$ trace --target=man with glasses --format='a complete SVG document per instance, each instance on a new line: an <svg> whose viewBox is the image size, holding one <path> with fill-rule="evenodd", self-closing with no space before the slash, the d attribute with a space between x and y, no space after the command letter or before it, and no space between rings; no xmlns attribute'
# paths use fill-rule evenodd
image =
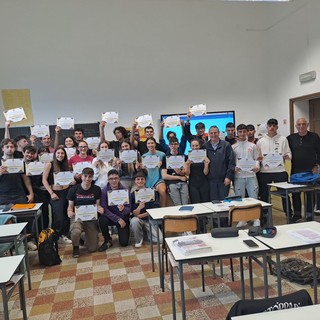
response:
<svg viewBox="0 0 320 320"><path fill-rule="evenodd" d="M308 131L309 124L305 118L299 118L296 122L296 126L297 132L292 134L287 137L292 154L291 167L291 174L299 173L304 172L309 172L318 173L318 167L320 163L320 140L319 135L313 132ZM292 193L293 206L294 214L292 219L295 222L301 219L301 193ZM307 219L311 217L312 211L312 193L307 191L307 206L306 210L307 214ZM319 206L319 200L318 203Z"/></svg>
<svg viewBox="0 0 320 320"><path fill-rule="evenodd" d="M104 213L100 216L99 221L99 225L104 238L103 244L99 247L98 251L102 252L106 250L112 246L112 240L111 236L109 232L109 226L117 226L118 232L119 242L121 246L127 246L129 242L130 230L130 223L129 221L131 209L130 203L124 204L110 204L108 200L109 195L110 196L111 191L122 190L124 189L120 182L119 172L115 169L111 169L108 173L108 183L102 191L101 201L101 205L104 209Z"/></svg>

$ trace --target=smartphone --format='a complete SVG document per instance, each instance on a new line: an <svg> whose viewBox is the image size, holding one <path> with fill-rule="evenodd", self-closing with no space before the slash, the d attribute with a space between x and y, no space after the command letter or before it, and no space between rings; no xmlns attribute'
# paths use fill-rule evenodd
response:
<svg viewBox="0 0 320 320"><path fill-rule="evenodd" d="M258 244L256 243L252 240L243 240L244 243L251 248L258 247Z"/></svg>

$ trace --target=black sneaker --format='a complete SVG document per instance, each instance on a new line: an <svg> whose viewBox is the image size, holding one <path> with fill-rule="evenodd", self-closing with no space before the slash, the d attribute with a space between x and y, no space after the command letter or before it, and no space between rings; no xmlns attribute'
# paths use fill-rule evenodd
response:
<svg viewBox="0 0 320 320"><path fill-rule="evenodd" d="M293 215L291 221L293 222L291 223L295 223L299 220L302 219L302 216L300 215Z"/></svg>
<svg viewBox="0 0 320 320"><path fill-rule="evenodd" d="M79 247L74 246L73 249L73 258L78 258L80 256Z"/></svg>
<svg viewBox="0 0 320 320"><path fill-rule="evenodd" d="M104 241L104 243L99 247L98 251L100 252L105 251L112 246L112 241L110 240L106 241Z"/></svg>

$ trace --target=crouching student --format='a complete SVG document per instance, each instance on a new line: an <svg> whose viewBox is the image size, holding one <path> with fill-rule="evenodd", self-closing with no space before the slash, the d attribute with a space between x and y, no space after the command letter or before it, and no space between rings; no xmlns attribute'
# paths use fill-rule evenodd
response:
<svg viewBox="0 0 320 320"><path fill-rule="evenodd" d="M130 203L125 201L129 199L129 194L127 198L128 199L124 199L123 195L119 195L115 202L120 203L122 201L123 204L114 204L109 199L112 193L118 190L125 190L128 192L122 185L120 181L119 171L112 169L108 172L108 182L106 186L102 190L101 202L104 212L99 219L99 225L104 238L103 244L99 247L98 251L102 252L106 250L112 246L112 240L111 236L109 232L109 226L116 225L118 232L119 242L121 246L127 246L129 242L130 230L130 223L129 221L131 208ZM122 200L119 198L123 198Z"/></svg>
<svg viewBox="0 0 320 320"><path fill-rule="evenodd" d="M89 252L95 252L98 248L98 235L99 231L98 227L97 220L89 220L87 221L75 220L75 207L81 206L92 205L96 205L98 213L102 214L105 210L100 206L101 190L97 185L92 184L94 173L93 168L84 168L81 175L81 184L76 185L72 187L69 191L67 196L68 204L68 215L71 219L71 224L70 229L71 237L73 248L73 257L78 259L79 255L79 244L82 232L86 233L85 234L85 244Z"/></svg>
<svg viewBox="0 0 320 320"><path fill-rule="evenodd" d="M147 202L137 202L136 195L139 190L145 189L146 179L146 175L147 173L140 169L135 175L135 181L134 179L136 190L131 193L131 208L133 216L130 223L131 229L134 235L135 243L135 248L140 248L145 238L149 239L151 242L150 235L150 225L148 221L148 216L147 209L157 208L161 207L158 201L158 196L155 191L155 200ZM157 230L153 226L151 227L152 239L154 242L157 238ZM162 234L160 230L159 231L160 242L162 243Z"/></svg>

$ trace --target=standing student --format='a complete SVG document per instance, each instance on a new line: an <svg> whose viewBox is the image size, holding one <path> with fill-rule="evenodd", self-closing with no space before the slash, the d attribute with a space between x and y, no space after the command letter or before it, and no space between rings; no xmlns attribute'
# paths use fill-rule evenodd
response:
<svg viewBox="0 0 320 320"><path fill-rule="evenodd" d="M189 175L189 192L191 203L199 203L211 201L210 200L209 186L207 176L209 172L209 167L210 161L208 157L206 157L203 163L194 163L188 159L186 162L186 167L185 172L188 177ZM200 142L195 139L190 141L190 146L192 150L200 150Z"/></svg>
<svg viewBox="0 0 320 320"><path fill-rule="evenodd" d="M99 225L104 238L103 244L99 247L98 251L102 252L106 250L112 246L112 240L111 236L109 232L109 226L117 226L118 232L119 242L121 246L127 246L129 242L130 230L130 221L129 223L130 213L131 209L130 204L125 204L113 205L108 203L109 193L110 192L124 189L120 182L119 172L115 169L111 169L108 173L108 184L102 191L101 201L101 205L104 209L104 213L99 217Z"/></svg>
<svg viewBox="0 0 320 320"><path fill-rule="evenodd" d="M98 235L99 231L98 227L97 220L83 221L79 220L75 221L75 207L81 206L96 205L97 213L104 214L104 209L100 206L101 189L92 183L94 173L92 168L84 168L81 175L81 183L70 188L67 196L68 204L68 215L71 220L70 232L73 248L73 252L72 254L74 258L78 258L80 254L79 245L82 232L85 232L85 244L89 252L95 252L98 248Z"/></svg>
<svg viewBox="0 0 320 320"><path fill-rule="evenodd" d="M190 124L191 112L188 112L187 117L184 128L185 138L186 136L187 141L191 142L191 140L198 140L200 144L200 148L202 148L204 144L208 141L208 135L205 131L205 124L201 122L198 122L195 126L196 131L196 135L191 135Z"/></svg>
<svg viewBox="0 0 320 320"><path fill-rule="evenodd" d="M151 226L151 231L150 229L150 225L148 221L148 214L146 210L160 207L159 203L157 199L157 193L155 193L155 200L148 202L141 202L137 203L135 195L135 191L141 190L146 188L146 174L144 170L139 170L135 175L135 182L136 190L131 193L131 206L132 216L130 224L134 236L135 242L135 247L139 249L142 245L144 239L147 238L151 241L150 236L150 232L152 233L152 239L157 239L157 231L154 226ZM160 242L162 242L162 234L160 230L158 230L160 239Z"/></svg>
<svg viewBox="0 0 320 320"><path fill-rule="evenodd" d="M223 200L229 194L230 184L234 177L235 164L235 160L234 153L230 144L226 141L220 139L219 136L220 132L217 126L211 126L209 130L209 134L210 140L204 144L204 148L207 150L207 156L210 160L208 177L210 193L210 200Z"/></svg>
<svg viewBox="0 0 320 320"><path fill-rule="evenodd" d="M66 197L69 189L69 185L56 185L54 182L54 174L61 172L69 171L68 162L66 152L63 147L58 147L55 151L53 157L53 161L46 164L44 169L42 182L46 189L50 195L50 202L52 210L52 227L56 232L59 239L59 243L64 244L71 244L72 242L67 236L69 232L70 220L67 214L67 209L68 203Z"/></svg>
<svg viewBox="0 0 320 320"><path fill-rule="evenodd" d="M64 147L69 148L74 148L74 149L76 153L77 142L74 136L68 136L64 138L63 143ZM54 148L56 149L60 144L60 140L61 128L58 126L55 127L55 131Z"/></svg>
<svg viewBox="0 0 320 320"><path fill-rule="evenodd" d="M226 124L226 131L227 135L225 137L225 141L229 142L232 145L236 143L237 141L237 139L235 135L235 124L231 122L230 122Z"/></svg>
<svg viewBox="0 0 320 320"><path fill-rule="evenodd" d="M188 204L189 200L188 181L186 174L185 165L181 168L173 169L162 168L162 176L165 181L170 196L175 206L176 205L184 205ZM179 143L177 138L173 138L169 141L169 145L170 151L169 156L176 156L180 155L178 151L179 147ZM183 158L186 157L182 154Z"/></svg>
<svg viewBox="0 0 320 320"><path fill-rule="evenodd" d="M235 194L241 196L243 199L247 193L250 198L258 199L258 191L259 189L256 174L259 170L259 166L260 164L258 159L260 155L255 144L252 143L247 140L247 128L245 124L239 124L237 127L237 133L238 139L236 143L232 145L232 147L236 157L236 162L234 184L234 190ZM253 168L249 171L241 169L241 161L248 160L254 163ZM253 223L254 226L260 226L260 220L256 219ZM237 227L246 225L248 223L245 221L240 221Z"/></svg>
<svg viewBox="0 0 320 320"><path fill-rule="evenodd" d="M13 138L16 143L16 145L14 154L14 158L23 158L23 150L28 144L28 137L25 135L19 135ZM9 129L11 124L11 121L5 121L5 131L4 138L8 138L9 139L11 138Z"/></svg>
<svg viewBox="0 0 320 320"><path fill-rule="evenodd" d="M78 143L84 140L84 129L82 128L76 127L73 132L73 135L77 143Z"/></svg>
<svg viewBox="0 0 320 320"><path fill-rule="evenodd" d="M164 153L156 149L156 141L153 137L149 137L146 141L148 152L142 155L142 158L149 156L157 156L159 159L158 167L157 165L155 168L146 168L148 173L146 181L146 186L149 188L153 188L159 193L160 199L160 207L166 207L167 192L166 185L163 179L162 175L162 171L166 166L166 159Z"/></svg>
<svg viewBox="0 0 320 320"><path fill-rule="evenodd" d="M297 133L292 134L287 137L290 149L292 153L291 168L291 174L299 173L304 172L309 172L318 173L318 168L320 164L320 139L318 134L313 132L308 131L309 124L305 118L300 118L296 120L296 125ZM301 217L301 193L293 193L292 196L294 213L292 218L293 222L298 221ZM307 206L306 210L307 214L307 219L311 218L311 215L313 211L312 204L312 192L306 192L307 200ZM320 204L318 201L318 205Z"/></svg>
<svg viewBox="0 0 320 320"><path fill-rule="evenodd" d="M285 160L290 160L292 156L288 141L285 137L281 136L277 133L278 127L278 121L272 118L267 121L267 134L258 140L257 145L262 155L263 161L258 176L259 188L260 200L267 202L269 201L269 193L268 184L275 182L288 182L288 175L286 171L285 164ZM269 155L278 155L281 161L277 167L269 166L265 158ZM287 212L286 203L286 199L282 197L282 203L284 211ZM291 214L291 206L289 209L290 216Z"/></svg>
<svg viewBox="0 0 320 320"><path fill-rule="evenodd" d="M253 143L256 144L258 140L258 138L255 138L255 135L256 131L254 125L250 124L248 124L247 127L247 139L248 141Z"/></svg>

